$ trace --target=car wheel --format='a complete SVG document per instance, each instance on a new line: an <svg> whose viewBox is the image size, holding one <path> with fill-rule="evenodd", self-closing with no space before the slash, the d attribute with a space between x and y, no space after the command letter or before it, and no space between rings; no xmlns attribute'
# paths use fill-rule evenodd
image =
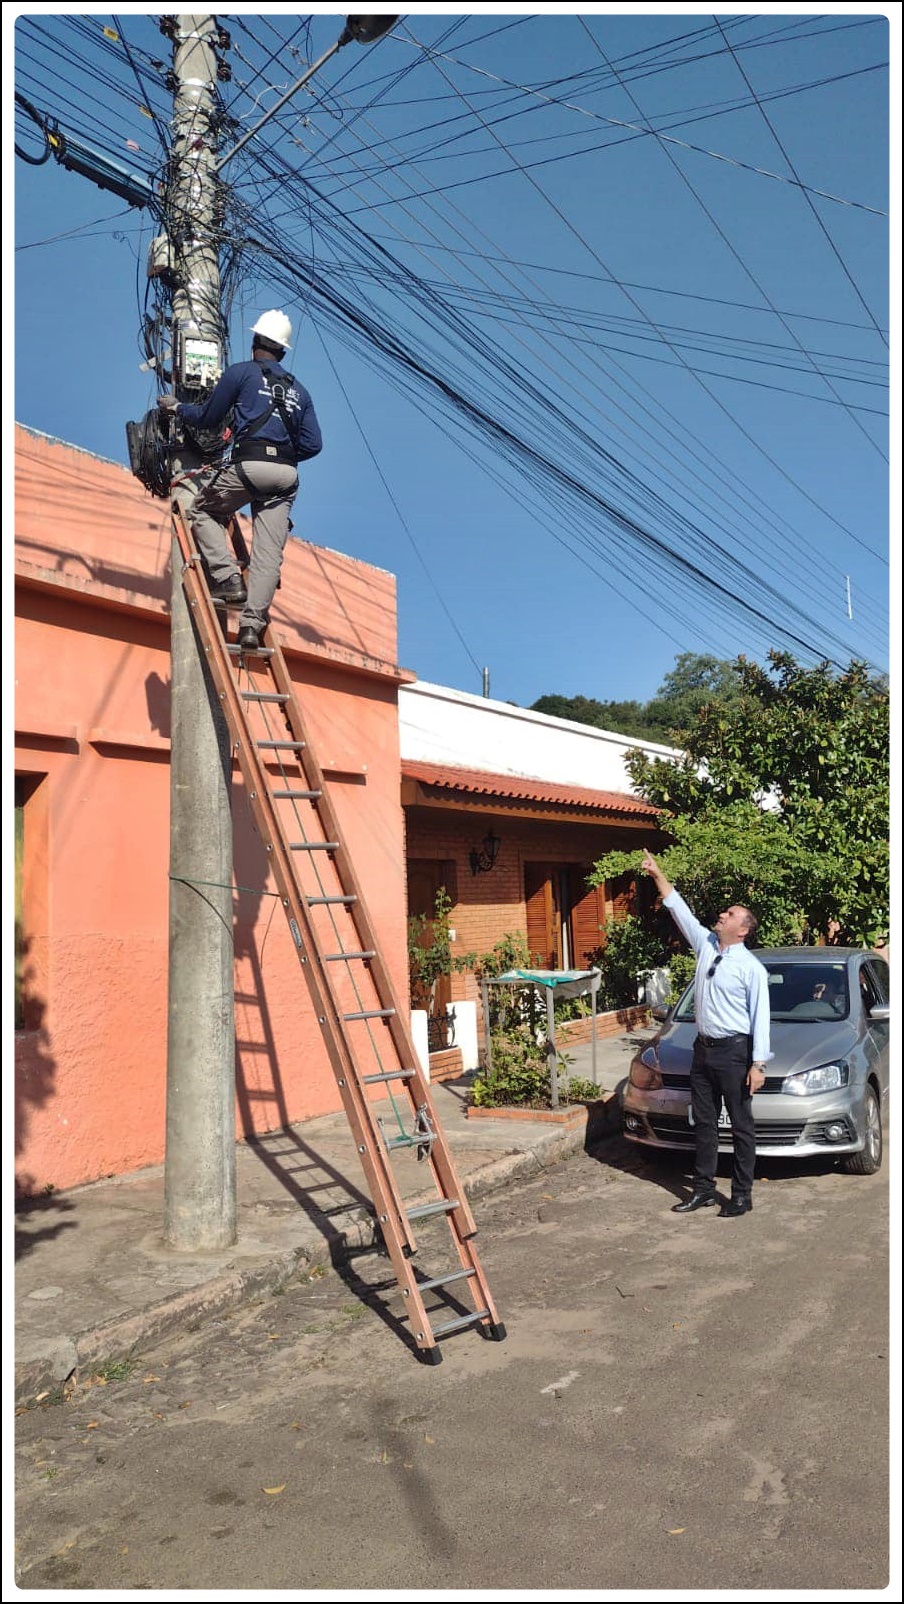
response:
<svg viewBox="0 0 904 1604"><path fill-rule="evenodd" d="M866 1091L865 1106L865 1134L864 1145L861 1151L850 1155L843 1161L842 1167L847 1173L863 1175L875 1174L881 1167L883 1152L883 1140L880 1107L876 1092L869 1086Z"/></svg>

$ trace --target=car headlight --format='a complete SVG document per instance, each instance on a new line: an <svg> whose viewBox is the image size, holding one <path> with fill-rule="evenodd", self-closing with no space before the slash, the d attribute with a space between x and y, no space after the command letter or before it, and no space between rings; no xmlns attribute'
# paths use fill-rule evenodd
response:
<svg viewBox="0 0 904 1604"><path fill-rule="evenodd" d="M655 1046L650 1045L637 1058L633 1059L629 1071L628 1079L630 1084L641 1090L661 1089L662 1077Z"/></svg>
<svg viewBox="0 0 904 1604"><path fill-rule="evenodd" d="M789 1076L783 1082L782 1091L791 1095L804 1096L836 1090L848 1084L849 1067L845 1061L839 1061Z"/></svg>

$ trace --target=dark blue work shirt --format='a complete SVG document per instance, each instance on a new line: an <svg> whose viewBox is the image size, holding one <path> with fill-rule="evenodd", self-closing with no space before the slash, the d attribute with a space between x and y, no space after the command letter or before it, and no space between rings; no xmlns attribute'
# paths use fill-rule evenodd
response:
<svg viewBox="0 0 904 1604"><path fill-rule="evenodd" d="M265 372L270 379L288 381L283 405L292 429L288 435L279 410L275 408L267 421L251 438L256 441L273 442L300 462L316 456L322 450L322 436L311 398L305 388L274 360L263 362L252 360L230 365L225 371L206 402L202 404L181 403L178 414L190 425L205 430L215 430L234 408L233 436L240 438L244 429L269 409L272 398L263 377Z"/></svg>

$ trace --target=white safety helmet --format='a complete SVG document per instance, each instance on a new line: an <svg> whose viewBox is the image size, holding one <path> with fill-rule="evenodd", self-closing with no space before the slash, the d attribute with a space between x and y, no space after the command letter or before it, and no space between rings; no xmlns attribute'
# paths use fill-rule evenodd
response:
<svg viewBox="0 0 904 1604"><path fill-rule="evenodd" d="M282 310L268 310L261 315L256 323L252 328L252 333L257 334L279 346L288 349L292 338L292 324Z"/></svg>

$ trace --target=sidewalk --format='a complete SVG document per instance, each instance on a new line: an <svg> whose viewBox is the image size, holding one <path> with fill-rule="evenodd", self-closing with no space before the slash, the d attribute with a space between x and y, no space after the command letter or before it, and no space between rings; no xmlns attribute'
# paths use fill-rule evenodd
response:
<svg viewBox="0 0 904 1604"><path fill-rule="evenodd" d="M171 1251L163 1241L164 1169L160 1166L37 1199L15 1217L16 1399L26 1399L61 1386L73 1372L90 1371L188 1326L214 1312L284 1285L297 1270L339 1263L348 1249L372 1242L374 1233L363 1174L344 1112L307 1121L236 1148L237 1242L227 1250L191 1255ZM639 1039L651 1036L650 1029L597 1041L597 1073L602 1097L589 1132L586 1123L558 1124L536 1119L466 1118L469 1078L432 1086L437 1113L467 1197L478 1200L583 1148L585 1141L618 1130L618 1094ZM406 1204L436 1196L429 1174L410 1151L397 1158L394 1168ZM569 1048L573 1075L591 1077L591 1044ZM392 1104L377 1105L390 1131L396 1127ZM476 1208L478 1231L488 1215L486 1206Z"/></svg>

